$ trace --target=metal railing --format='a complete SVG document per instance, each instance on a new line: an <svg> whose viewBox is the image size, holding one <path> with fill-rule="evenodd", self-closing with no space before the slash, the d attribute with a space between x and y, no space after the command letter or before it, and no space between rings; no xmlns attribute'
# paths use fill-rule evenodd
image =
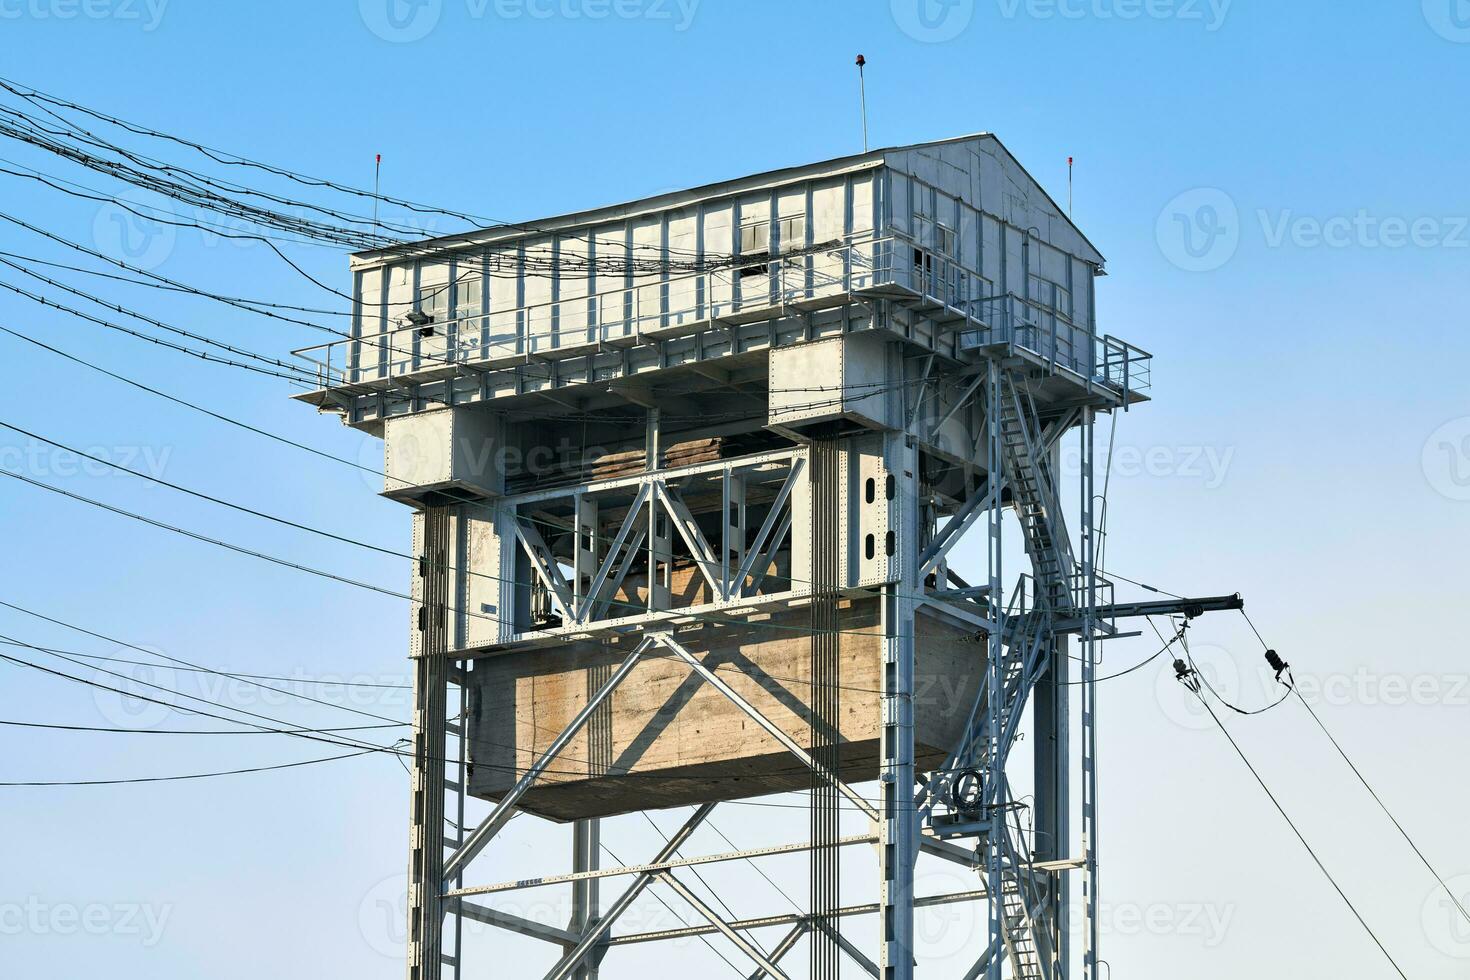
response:
<svg viewBox="0 0 1470 980"><path fill-rule="evenodd" d="M1148 387L1149 354L1110 336L1100 337L1071 322L1062 311L1013 294L994 294L990 281L955 260L899 236L832 243L830 247L791 256L750 256L750 263L513 308L459 316L425 325L408 325L292 351L313 364L321 388L457 369L461 365L492 367L534 359L644 343L647 339L689 332L711 322L761 318L774 309L838 304L854 293L888 289L914 296L966 325L960 328L962 349L1010 342L1074 373L1126 392Z"/></svg>
<svg viewBox="0 0 1470 980"><path fill-rule="evenodd" d="M313 363L322 388L458 365L506 363L541 356L641 343L647 338L686 331L703 324L827 297L838 303L848 293L872 287L877 281L875 254L885 250L881 242L869 238L795 256L751 256L748 265L718 269L514 308L459 316L422 326L407 325L294 350L293 354Z"/></svg>

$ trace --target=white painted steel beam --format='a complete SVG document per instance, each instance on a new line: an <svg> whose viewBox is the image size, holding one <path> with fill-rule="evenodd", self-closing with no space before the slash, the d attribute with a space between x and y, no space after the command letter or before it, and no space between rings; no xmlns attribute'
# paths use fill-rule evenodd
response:
<svg viewBox="0 0 1470 980"><path fill-rule="evenodd" d="M769 956L772 961L778 963L796 944L808 930L807 923L799 922L794 925L772 949ZM748 976L748 980L759 980L768 975L764 968L758 967Z"/></svg>
<svg viewBox="0 0 1470 980"><path fill-rule="evenodd" d="M659 879L689 904L718 931L768 974L781 980L789 980L786 974L747 937L724 920L694 892L675 877L672 872L666 871L659 874Z"/></svg>
<svg viewBox="0 0 1470 980"><path fill-rule="evenodd" d="M842 951L861 967L870 977L879 978L879 968L876 964L841 933L840 928L835 928L818 919L815 925L819 930L833 939Z"/></svg>
<svg viewBox="0 0 1470 980"><path fill-rule="evenodd" d="M949 551L972 526L979 517L998 505L1002 481L992 478L974 492L931 541L920 555L918 577L921 581L933 572ZM995 473L998 468L993 467L991 473Z"/></svg>
<svg viewBox="0 0 1470 980"><path fill-rule="evenodd" d="M463 900L452 902L453 910L465 918L565 947L575 945L579 939L579 935L571 931L531 920L506 912Z"/></svg>
<svg viewBox="0 0 1470 980"><path fill-rule="evenodd" d="M768 541L779 542L783 534L777 534L773 539L772 534L782 513L787 514L785 527L789 527L790 515L786 505L807 461L801 456L792 459L791 469L774 500L733 580L734 590L738 595L742 584L750 574L758 557L764 554Z"/></svg>
<svg viewBox="0 0 1470 980"><path fill-rule="evenodd" d="M578 942L545 976L544 980L564 980L596 946L605 942L612 944L605 937L617 921L655 878L652 873L640 873L635 880ZM697 808L656 854L654 864L670 859L712 812L716 804L706 803Z"/></svg>
<svg viewBox="0 0 1470 980"><path fill-rule="evenodd" d="M713 925L695 926L658 930L609 937L607 944L611 946L645 943L713 934L717 931ZM784 913L767 916L728 921L728 926L738 930L743 930L790 924L806 921L809 917L807 913ZM982 889L977 889L916 898L913 905L918 908L984 899L987 893ZM829 914L838 917L875 914L880 910L877 902L838 908Z"/></svg>
<svg viewBox="0 0 1470 980"><path fill-rule="evenodd" d="M512 522L515 533L530 561L537 576L552 594L563 616L570 622L575 622L575 607L570 587L556 563L555 556L536 527L522 520L512 512Z"/></svg>
<svg viewBox="0 0 1470 980"><path fill-rule="evenodd" d="M586 622L598 598L603 595L603 588L614 566L626 561L627 557L637 552L637 546L628 549L627 556L621 553L634 528L638 525L642 509L649 496L649 486L640 485L634 500L627 510L621 525L598 568L577 611L576 622Z"/></svg>
<svg viewBox="0 0 1470 980"><path fill-rule="evenodd" d="M572 882L636 874L655 873L679 868L807 851L813 846L809 841L715 854L673 859L649 864L601 868L595 870L537 877L457 889L447 893L450 897L479 895ZM876 843L878 837L872 833L841 837L836 843L842 846Z"/></svg>
<svg viewBox="0 0 1470 980"><path fill-rule="evenodd" d="M721 562L678 492L669 487L663 479L656 479L653 484L662 500L674 526L687 545L691 556L709 585L714 599L725 600L729 598L721 571Z"/></svg>

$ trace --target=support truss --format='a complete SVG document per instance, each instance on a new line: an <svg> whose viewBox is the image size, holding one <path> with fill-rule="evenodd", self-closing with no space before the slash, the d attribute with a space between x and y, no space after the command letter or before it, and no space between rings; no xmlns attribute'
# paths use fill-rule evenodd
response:
<svg viewBox="0 0 1470 980"><path fill-rule="evenodd" d="M912 400L904 398L904 428L867 434L886 490L866 492L889 503L859 516L847 497L835 496L825 517L840 516L843 549L864 538L889 557L880 575L860 576L844 565L832 599L875 601L880 625L881 683L877 770L858 782L729 683L730 664L707 662L682 631L709 615L806 608L817 586L773 569L789 557L813 505L807 484L819 466L814 447L804 446L682 467L664 467L657 409L650 412L648 452L642 472L506 496L492 504L515 561L545 598L552 617L538 624L516 623L502 646L618 638L623 659L610 664L585 702L473 828L464 827L464 702L450 720L445 690L464 681L465 666L454 667L446 612L453 604L447 523L434 508L423 516L419 636L415 667L414 788L410 888L410 980L437 980L447 966L459 977L462 923L472 922L544 941L560 952L546 980L590 980L615 946L716 935L738 950L753 978L790 976L789 953L804 941L838 950L847 968L883 980L910 980L915 973L915 909L948 902L983 902L986 933L966 977L1064 980L1069 974L1068 890L1078 878L1086 912L1080 944L1084 980L1098 980L1097 880L1096 644L1114 634L1117 618L1233 607L1237 597L1117 605L1099 568L1092 442L1097 411L1120 404L1037 397L1046 373L1034 361L986 352L944 391L934 356L921 359ZM682 852L716 805L701 803L661 848L634 865L602 866L599 820L574 821L571 870L512 881L465 885L466 873L494 843L530 793L642 662L653 656L687 667L686 690L708 686L869 821L866 833L695 856ZM738 919L717 909L683 877L686 868L852 845L876 845L880 881L876 902ZM982 640L984 672L942 765L917 755L915 703L920 609ZM977 425L976 460L941 506L927 482L921 441L962 414ZM1069 825L1068 643L1075 644L1081 664L1081 847L1075 852ZM615 933L626 912L653 886L674 892L700 917L680 928ZM533 921L486 904L504 892L556 886L572 889L566 925ZM940 857L975 874L975 888L937 896L916 895L916 868L921 856ZM1006 774L1017 744L1033 744L1037 776L1032 837ZM1075 515L1064 518L1058 444L1069 431L1080 434L1082 459ZM984 536L985 577L969 585L948 566L960 542ZM865 951L841 930L847 916L877 915L879 948ZM456 832L445 836L442 789L458 795ZM1038 731L1031 743L1019 743L1028 706ZM775 944L763 946L753 931L783 927ZM623 889L605 905L600 891L617 878ZM448 779L443 760L458 756L458 778ZM1021 555L1004 553L1018 526ZM683 596L675 595L675 565L684 569Z"/></svg>

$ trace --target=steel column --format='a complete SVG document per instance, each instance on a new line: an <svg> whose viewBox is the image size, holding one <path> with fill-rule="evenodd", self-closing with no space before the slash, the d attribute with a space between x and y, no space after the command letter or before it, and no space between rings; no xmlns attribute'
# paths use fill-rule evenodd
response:
<svg viewBox="0 0 1470 980"><path fill-rule="evenodd" d="M1071 670L1068 638L1058 633L1054 637L1047 666L1035 685L1033 707L1034 829L1033 857L1039 862L1059 860L1067 856L1070 848L1070 690ZM1055 874L1041 915L1042 921L1051 938L1052 961L1048 964L1052 980L1064 980L1069 974L1070 941L1066 923L1070 894L1069 875ZM1053 473L1060 473L1060 446L1054 446L1049 454Z"/></svg>
<svg viewBox="0 0 1470 980"><path fill-rule="evenodd" d="M411 797L410 862L408 871L407 980L438 980L441 974L444 877L444 796L448 660L448 621L450 518L449 508L427 508L421 519L421 550L417 566L421 582L417 629L419 634L418 654L414 661Z"/></svg>
<svg viewBox="0 0 1470 980"><path fill-rule="evenodd" d="M883 980L906 980L914 975L914 874L921 834L915 795L914 722L915 652L914 646L915 598L920 590L917 579L918 505L917 467L913 451L902 433L885 436L885 458L891 463L890 475L896 482L895 506L890 508L890 520L895 522L899 567L897 579L881 588L881 614L883 663L880 750L880 944L879 966Z"/></svg>
<svg viewBox="0 0 1470 980"><path fill-rule="evenodd" d="M1082 613L1083 625L1080 636L1082 667L1081 715L1082 733L1082 845L1085 864L1083 886L1085 907L1083 980L1097 980L1099 963L1097 798L1096 733L1096 657L1095 620L1097 597L1096 545L1093 522L1094 496L1094 408L1083 408L1080 429L1081 446L1080 501L1082 524L1080 535L1082 572L1085 593Z"/></svg>
<svg viewBox="0 0 1470 980"><path fill-rule="evenodd" d="M580 937L597 921L599 910L600 878L588 877L572 882L572 910L569 930ZM573 822L573 873L592 873L598 868L600 845L600 819L592 818ZM597 958L590 957L575 970L574 980L597 980Z"/></svg>
<svg viewBox="0 0 1470 980"><path fill-rule="evenodd" d="M982 799L988 805L989 827L982 838L988 909L987 947L996 951L1004 947L1003 828L998 804L1003 802L1003 780L997 777L1003 771L1002 742L1002 719L1005 703L1005 668L1007 621L1003 574L1002 509L1000 503L1004 480L1006 444L1002 429L1003 407L1003 369L995 359L987 361L987 407L985 423L988 456L989 478L995 485L995 505L988 510L987 545L989 580L988 600L996 627L987 638L987 737L989 756L985 770L989 777L988 784L982 787ZM986 967L988 980L1000 980L1001 956L994 956Z"/></svg>

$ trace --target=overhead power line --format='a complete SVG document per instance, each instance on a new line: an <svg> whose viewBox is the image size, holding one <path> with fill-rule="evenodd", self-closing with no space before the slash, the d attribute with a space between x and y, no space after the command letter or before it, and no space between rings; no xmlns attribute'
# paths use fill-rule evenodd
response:
<svg viewBox="0 0 1470 980"><path fill-rule="evenodd" d="M355 748L403 759L413 757L413 753L396 745L387 746L333 735L338 729L311 728L299 726L274 728L249 720L232 718L204 710L176 704L81 677L1 653L0 660L133 699L231 723L249 726L263 733L285 735L321 743ZM287 724L269 716L176 691L161 685L105 670L101 672L155 690L173 693L184 698L280 724ZM516 776L525 775L529 768L496 764L487 760L476 760L475 766L489 770L503 771ZM682 780L686 777L653 772L626 772L621 777L651 781L666 780ZM746 800L731 802L739 805L805 809L805 805ZM587 770L548 767L539 771L551 775L587 776ZM44 647L3 636L17 645L49 653L64 660L68 658ZM515 750L516 746L481 740L487 746ZM459 765L462 760L445 758L446 764ZM590 760L568 760L590 765ZM46 785L39 782L23 785Z"/></svg>
<svg viewBox="0 0 1470 980"><path fill-rule="evenodd" d="M215 771L160 776L75 780L0 781L0 787L77 787L172 782L248 774L302 767L343 760L373 754L373 749L353 752L286 763Z"/></svg>
<svg viewBox="0 0 1470 980"><path fill-rule="evenodd" d="M1403 980L1407 980L1407 976L1351 900L1335 879L1280 803L1201 693L1197 686L1191 686L1186 680L1185 685L1197 698L1230 744L1235 752L1322 873L1355 917L1359 924L1377 946ZM1198 676L1196 671L1190 676Z"/></svg>
<svg viewBox="0 0 1470 980"><path fill-rule="evenodd" d="M360 588L399 600L412 601L412 595L233 543L103 502L8 469L0 468L1 475L147 525L286 568ZM805 635L811 632L809 628L779 623L747 623L731 618L701 613L690 616L710 622L731 624ZM493 616L467 609L450 610L474 618L498 622ZM872 630L849 629L837 631L845 634L864 636L878 635ZM543 632L553 632L548 628L531 628Z"/></svg>
<svg viewBox="0 0 1470 980"><path fill-rule="evenodd" d="M0 726L47 730L110 734L122 734L227 736L317 732L339 733L351 731L378 730L402 726L394 724L386 724L332 727L317 729L287 729L282 732L254 729L171 729L94 726L4 719L0 719ZM14 641L6 640L6 644L21 645Z"/></svg>
<svg viewBox="0 0 1470 980"><path fill-rule="evenodd" d="M41 101L57 107L81 113L95 119L124 129L135 134L165 140L196 151L219 164L255 169L288 179L306 186L319 187L399 206L420 212L457 218L475 224L496 224L495 219L418 203L368 191L322 178L313 177L216 148L113 116L0 76L0 86L17 96L32 102Z"/></svg>
<svg viewBox="0 0 1470 980"><path fill-rule="evenodd" d="M334 687L397 690L410 690L412 685L341 680L328 677L306 676L292 676L251 673L226 673L209 668L170 664L168 669L189 673L201 673L214 674L244 681L269 681L287 684ZM54 651L65 653L70 656L98 662L119 663L133 666L162 667L159 662L93 654L68 649ZM30 612L12 604L0 602L19 611ZM0 640L3 644L22 645L8 640ZM47 620L61 625L68 625L56 620ZM396 727L407 722L393 722ZM270 688L285 693L281 688ZM322 702L335 707L333 702Z"/></svg>
<svg viewBox="0 0 1470 980"><path fill-rule="evenodd" d="M1352 772L1452 902L1466 922L1470 925L1470 913L1448 884L1443 876L1431 863L1423 851L1410 835L1363 774L1302 694L1287 667L1288 691L1294 695ZM1245 611L1241 609L1242 615L1265 650L1273 652Z"/></svg>

